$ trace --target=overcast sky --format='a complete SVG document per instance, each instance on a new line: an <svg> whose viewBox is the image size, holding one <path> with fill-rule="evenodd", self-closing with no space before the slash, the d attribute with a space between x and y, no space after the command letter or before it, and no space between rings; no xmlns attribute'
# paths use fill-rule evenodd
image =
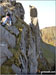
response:
<svg viewBox="0 0 56 75"><path fill-rule="evenodd" d="M40 0L36 1L37 0L33 1L33 0L28 1L30 0L27 1L23 0L25 1L20 0L22 1L18 0L16 1L22 3L23 6L25 10L25 20L29 25L30 21L30 14L29 5L32 5L36 7L38 12L38 20L40 29L47 27L54 26L55 26L55 1L53 0L54 1L50 0L51 1L46 0L38 1Z"/></svg>

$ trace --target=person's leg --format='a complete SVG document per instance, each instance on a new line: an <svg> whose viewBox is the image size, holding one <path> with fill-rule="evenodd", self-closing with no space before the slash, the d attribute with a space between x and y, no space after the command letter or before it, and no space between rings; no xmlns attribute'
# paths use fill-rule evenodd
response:
<svg viewBox="0 0 56 75"><path fill-rule="evenodd" d="M5 27L6 25L7 24L2 24L4 23L0 24Z"/></svg>

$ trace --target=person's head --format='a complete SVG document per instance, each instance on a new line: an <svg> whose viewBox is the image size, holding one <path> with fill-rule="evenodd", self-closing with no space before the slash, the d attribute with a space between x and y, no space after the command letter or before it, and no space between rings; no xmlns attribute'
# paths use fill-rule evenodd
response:
<svg viewBox="0 0 56 75"><path fill-rule="evenodd" d="M9 16L10 18L10 13L8 12L7 11L6 16Z"/></svg>

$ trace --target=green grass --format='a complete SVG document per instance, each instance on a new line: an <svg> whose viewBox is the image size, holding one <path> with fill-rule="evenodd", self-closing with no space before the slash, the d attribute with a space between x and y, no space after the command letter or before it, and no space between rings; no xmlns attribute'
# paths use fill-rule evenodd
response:
<svg viewBox="0 0 56 75"><path fill-rule="evenodd" d="M54 63L54 52L51 51L50 48L51 47L53 46L43 43L45 42L41 43L46 45L42 46L44 45L41 45L41 50L43 51L43 55L47 60L50 65L53 65ZM53 51L55 48L53 47Z"/></svg>

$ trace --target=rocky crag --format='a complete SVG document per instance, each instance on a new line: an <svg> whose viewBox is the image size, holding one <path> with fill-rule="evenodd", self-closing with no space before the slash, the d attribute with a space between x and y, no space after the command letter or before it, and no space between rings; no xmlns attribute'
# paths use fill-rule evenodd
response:
<svg viewBox="0 0 56 75"><path fill-rule="evenodd" d="M31 6L30 7L30 15L31 21L30 25L31 26L27 25L28 24L24 22L24 16L25 12L23 7L21 3L16 3L16 1L12 1L12 2L11 4L10 0L7 1L7 0L6 1L6 4L5 2L1 2L0 5L0 21L1 19L1 18L5 16L6 12L9 11L11 13L13 25L11 26L4 26L6 27L1 26L1 23L0 26L0 68L1 74L5 74L3 73L8 74L6 73L10 74L14 74L17 73L15 74L28 73L36 73L41 71L42 70L50 70L50 66L47 60L46 61L46 57L45 59L42 52L41 44L39 43L41 43L41 39L39 27L37 13L37 9L35 7ZM44 69L41 68L45 67L44 68Z"/></svg>

